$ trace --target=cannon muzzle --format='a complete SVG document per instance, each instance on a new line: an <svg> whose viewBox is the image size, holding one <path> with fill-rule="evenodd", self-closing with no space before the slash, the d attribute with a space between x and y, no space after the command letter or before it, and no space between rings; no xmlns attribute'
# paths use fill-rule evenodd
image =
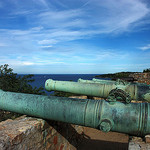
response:
<svg viewBox="0 0 150 150"><path fill-rule="evenodd" d="M150 86L149 86L145 84L132 84L121 81L117 82L111 81L103 81L103 83L96 81L79 82L63 81L57 81L50 79L48 79L45 83L45 89L48 91L59 91L68 92L72 93L85 95L92 96L96 96L107 99L108 97L109 101L118 100L122 100L127 102L128 104L132 100L145 101L150 102Z"/></svg>
<svg viewBox="0 0 150 150"><path fill-rule="evenodd" d="M76 99L57 97L51 96L47 96L28 94L9 92L5 92L0 89L0 109L28 115L42 118L70 123L94 128L99 129L105 132L111 131L129 134L132 135L143 136L150 133L150 103L133 103L127 104L119 102L111 103L104 100Z"/></svg>

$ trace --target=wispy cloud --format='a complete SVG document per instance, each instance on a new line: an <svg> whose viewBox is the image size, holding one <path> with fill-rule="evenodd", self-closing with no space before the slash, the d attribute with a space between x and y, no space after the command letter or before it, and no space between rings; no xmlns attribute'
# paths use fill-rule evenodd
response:
<svg viewBox="0 0 150 150"><path fill-rule="evenodd" d="M148 7L145 4L138 0L133 1L127 0L128 1L120 0L119 2L116 0L109 0L111 1L102 2L102 4L106 10L106 14L108 14L108 18L107 16L106 21L102 22L102 26L103 24L107 30L108 29L107 31L113 32L114 31L122 32L127 31L132 27L134 26L134 23L136 23L146 16L150 12Z"/></svg>
<svg viewBox="0 0 150 150"><path fill-rule="evenodd" d="M142 0L104 0L85 0L81 1L75 0L71 1L61 0L52 1L44 0L33 0L29 1L20 1L10 2L0 1L0 6L5 8L4 17L0 17L1 24L0 25L0 46L1 56L5 56L6 52L9 56L0 59L0 63L9 63L19 67L26 66L42 66L46 65L56 66L62 65L62 68L73 65L75 67L84 65L95 66L106 63L108 67L113 61L113 64L118 63L117 60L125 64L128 60L130 63L129 53L124 53L122 50L115 48L110 49L105 46L101 46L102 42L101 40L106 36L110 36L114 35L119 36L125 33L131 33L140 31L145 28L145 23L149 25L150 15L149 17L150 10L149 6ZM96 43L93 39L92 45L96 45L90 48L89 39L100 36ZM139 48L142 50L146 50L150 49L150 44ZM12 6L9 10L9 6Z"/></svg>
<svg viewBox="0 0 150 150"><path fill-rule="evenodd" d="M40 44L56 44L58 42L56 40L52 39L50 40L44 40L37 42Z"/></svg>
<svg viewBox="0 0 150 150"><path fill-rule="evenodd" d="M144 51L146 50L150 50L150 44L145 45L147 46L140 47L138 48Z"/></svg>
<svg viewBox="0 0 150 150"><path fill-rule="evenodd" d="M0 64L8 64L14 67L17 66L23 67L24 66L28 66L36 64L35 63L30 61L26 61L13 59L7 57L5 58L1 57Z"/></svg>
<svg viewBox="0 0 150 150"><path fill-rule="evenodd" d="M70 9L55 9L52 7L54 4L45 0L41 0L35 3L40 3L45 6L51 5L51 9L44 9L44 8L39 11L36 9L30 10L26 7L15 11L13 10L11 14L17 18L18 14L24 16L24 14L29 22L24 22L34 27L26 29L21 28L13 30L7 29L1 29L0 32L16 36L25 36L33 38L39 43L44 40L51 41L53 40L59 42L70 41L74 40L90 38L93 36L101 34L116 34L126 32L130 32L135 31L135 29L142 21L149 14L150 10L145 3L143 3L139 0L132 1L128 0L124 1L125 0L116 1L118 0L108 0L99 2L98 0L84 1L83 7L71 8L69 3L64 2L66 1L61 1L61 2L57 0L57 4L59 3L69 8ZM20 2L18 0L18 8ZM25 15L29 13L31 15ZM75 3L77 2L72 2Z"/></svg>
<svg viewBox="0 0 150 150"><path fill-rule="evenodd" d="M119 2L115 0L108 0L100 2L96 0L92 0L94 1L89 1L85 3L84 7L65 10L48 10L39 14L37 17L38 24L39 22L42 26L50 28L55 30L54 34L59 35L61 36L63 31L65 31L67 37L67 33L72 33L70 34L75 35L78 33L77 37L82 38L87 35L92 35L103 34L103 33L107 34L114 33L130 32L134 31L134 27L137 27L137 23L139 26L141 21L148 15L150 11L146 4L145 4L138 0L132 1L128 0L124 1L125 0L120 0ZM56 33L59 32L60 34Z"/></svg>
<svg viewBox="0 0 150 150"><path fill-rule="evenodd" d="M19 15L22 16L20 15L24 16L22 15L28 15L33 13L32 10L21 10L13 12L12 11L11 16L13 16L15 17ZM16 16L14 16L14 15L15 15Z"/></svg>
<svg viewBox="0 0 150 150"><path fill-rule="evenodd" d="M51 45L47 45L45 46L41 46L41 48L50 48L54 46Z"/></svg>
<svg viewBox="0 0 150 150"><path fill-rule="evenodd" d="M0 47L4 47L8 45L4 43L0 43Z"/></svg>
<svg viewBox="0 0 150 150"><path fill-rule="evenodd" d="M2 7L2 3L0 1L0 7Z"/></svg>

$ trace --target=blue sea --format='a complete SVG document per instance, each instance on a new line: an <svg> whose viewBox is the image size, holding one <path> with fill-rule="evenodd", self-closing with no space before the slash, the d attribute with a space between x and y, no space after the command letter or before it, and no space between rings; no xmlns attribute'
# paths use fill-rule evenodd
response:
<svg viewBox="0 0 150 150"><path fill-rule="evenodd" d="M96 75L100 75L98 74L35 74L33 78L34 80L35 78L35 81L29 84L33 87L37 87L38 88L42 86L44 89L45 83L45 81L48 79L50 79L62 81L75 81L75 82L80 78L87 80L92 80L90 79L95 78ZM46 91L45 91L48 95L50 93ZM23 76L23 74L20 75Z"/></svg>

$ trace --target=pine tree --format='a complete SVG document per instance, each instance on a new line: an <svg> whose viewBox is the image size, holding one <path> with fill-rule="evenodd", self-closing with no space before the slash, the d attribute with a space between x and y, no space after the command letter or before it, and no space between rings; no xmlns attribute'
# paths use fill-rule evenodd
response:
<svg viewBox="0 0 150 150"><path fill-rule="evenodd" d="M45 96L45 92L44 92L42 87L38 88L37 87L33 88L29 83L34 82L33 75L28 75L20 76L15 73L13 73L13 69L8 67L10 65L6 64L0 66L0 89L4 91L9 91L13 92L26 93L42 95L43 93ZM0 110L0 121L1 121L5 120L9 118L13 119L20 116L20 114L9 112L5 112L7 111Z"/></svg>
<svg viewBox="0 0 150 150"><path fill-rule="evenodd" d="M30 74L29 75L19 76L15 73L13 73L13 69L12 68L8 68L9 65L7 64L4 65L1 65L0 68L0 89L4 90L5 91L17 92L24 93L36 94L40 95L45 94L44 89L42 87L38 88L37 87L33 88L29 83L36 81L33 78L34 75Z"/></svg>

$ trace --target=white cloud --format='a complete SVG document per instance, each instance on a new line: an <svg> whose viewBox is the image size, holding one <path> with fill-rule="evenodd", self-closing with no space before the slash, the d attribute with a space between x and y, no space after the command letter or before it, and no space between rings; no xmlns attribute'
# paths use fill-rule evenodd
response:
<svg viewBox="0 0 150 150"><path fill-rule="evenodd" d="M52 6L51 3L48 3L47 0L31 0L35 3L34 4L40 5L38 6L43 6L45 8L43 9L48 9L53 8L53 4Z"/></svg>
<svg viewBox="0 0 150 150"><path fill-rule="evenodd" d="M32 13L26 16L30 22L26 22L32 25L32 27L28 29L0 29L1 39L7 37L6 41L14 41L10 44L20 43L30 41L36 41L37 47L41 45L42 46L46 46L53 45L60 42L64 42L76 40L81 39L91 38L93 36L100 34L113 34L120 33L128 31L132 32L137 25L141 25L140 23L141 21L143 25L142 19L148 15L150 11L146 4L139 0L133 0L135 1L127 0L113 0L109 0L101 1L97 0L87 1L84 0L81 4L82 7L74 8L69 7L69 4L64 1L57 1L57 3L66 6L65 8L70 8L65 10L52 8L50 9L41 9L41 11L34 10L31 12L27 9L23 8L22 12L20 7L20 14ZM52 5L51 3L45 0L41 0L36 3L46 5L44 6ZM13 13L19 14L18 10L14 11ZM76 4L76 1L71 2ZM17 5L19 7L19 0Z"/></svg>
<svg viewBox="0 0 150 150"><path fill-rule="evenodd" d="M150 50L150 44L145 45L147 46L140 47L138 48L144 51L145 50Z"/></svg>
<svg viewBox="0 0 150 150"><path fill-rule="evenodd" d="M102 34L109 34L107 35L120 34L126 32L130 32L139 31L139 25L141 31L142 25L150 23L148 20L150 10L144 1L136 0L88 0L66 2L66 0L49 1L45 0L33 0L28 2L24 1L17 1L18 5L17 5L16 9L9 9L9 15L5 17L11 16L13 20L12 22L19 20L18 16L25 20L21 25L12 24L12 28L4 29L0 29L0 50L2 56L6 54L14 55L4 59L0 59L0 64L5 62L10 64L23 66L46 65L57 65L61 64L65 65L78 64L90 64L94 65L98 64L102 62L116 60L125 60L127 57L127 55L116 50L112 51L107 49L103 50L102 48L98 49L97 47L92 48L84 46L79 42L77 40L90 38L97 35ZM150 49L150 44L139 48L142 50L146 50ZM32 1L36 3L34 6L26 4L32 3ZM2 52L2 46L6 48ZM76 41L77 41L74 45L72 41ZM17 55L22 55L18 58ZM55 2L57 5L53 6ZM19 5L23 3L25 5ZM35 59L36 56L39 59Z"/></svg>
<svg viewBox="0 0 150 150"><path fill-rule="evenodd" d="M143 25L143 23L142 19L145 19L149 13L150 12L149 8L145 4L138 0L132 1L128 0L124 1L125 0L120 0L119 2L116 0L110 0L102 1L101 4L98 0L94 0L92 1L88 1L84 7L71 9L61 10L57 9L57 10L50 9L52 10L47 10L37 15L36 22L38 25L43 27L43 32L38 34L42 34L43 38L39 42L39 43L43 41L47 40L47 42L53 40L58 42L56 43L67 41L90 38L92 36L94 36L100 34L113 34L125 32L130 32L135 31L135 30L139 25ZM65 4L63 1L61 3ZM67 8L67 3L66 6ZM137 28L136 31L138 30Z"/></svg>
<svg viewBox="0 0 150 150"><path fill-rule="evenodd" d="M22 62L21 63L21 64L26 66L35 64L32 62L28 62L24 61Z"/></svg>
<svg viewBox="0 0 150 150"><path fill-rule="evenodd" d="M2 3L0 1L0 7L2 7Z"/></svg>
<svg viewBox="0 0 150 150"><path fill-rule="evenodd" d="M22 66L20 67L24 66L27 66L34 65L34 62L24 61L14 59L8 58L1 58L0 63L1 64L8 64L14 66L12 67L18 66Z"/></svg>
<svg viewBox="0 0 150 150"><path fill-rule="evenodd" d="M8 46L4 43L0 43L0 47L3 47Z"/></svg>
<svg viewBox="0 0 150 150"><path fill-rule="evenodd" d="M74 30L73 27L79 28L78 31L83 32L89 32L89 31L94 34L108 33L119 32L129 31L129 29L135 25L133 24L138 22L142 19L147 16L150 11L146 4L145 4L138 0L130 1L132 0L125 0L127 1L121 0L109 0L102 1L96 0L91 0L93 1L88 1L88 2L84 7L72 9L64 10L65 11L59 10L49 10L40 14L38 17L38 19L42 25L53 28L54 29L60 30L64 30L64 28L70 29L71 31L76 31L76 29ZM96 30L98 32L92 32L93 30L95 31ZM80 30L83 29L83 31Z"/></svg>
<svg viewBox="0 0 150 150"><path fill-rule="evenodd" d="M74 27L79 29L82 28L83 28L87 26L86 20L81 17L86 17L86 12L85 14L84 10L80 9L70 9L68 10L58 10L56 11L50 10L40 13L37 17L37 23L41 24L43 26L54 29L60 30L60 29L62 30L68 28L66 29L71 29L71 31Z"/></svg>
<svg viewBox="0 0 150 150"><path fill-rule="evenodd" d="M48 2L47 4L46 0L37 0L46 7L48 7ZM33 1L38 1L36 0L35 0Z"/></svg>
<svg viewBox="0 0 150 150"><path fill-rule="evenodd" d="M77 19L80 15L81 17L85 14L84 13L81 9L72 9L68 10L60 11L62 10L53 11L49 11L51 10L41 13L40 15L39 13L39 17L38 15L39 19L44 21L45 24L47 19L47 22L51 21L52 23L55 22L68 21L70 19L75 19L77 16Z"/></svg>
<svg viewBox="0 0 150 150"><path fill-rule="evenodd" d="M45 46L40 46L43 48L47 48L54 47L52 45L49 45Z"/></svg>
<svg viewBox="0 0 150 150"><path fill-rule="evenodd" d="M16 15L29 15L30 13L30 16L33 12L30 10L19 10L21 11L16 11L10 14L13 16Z"/></svg>
<svg viewBox="0 0 150 150"><path fill-rule="evenodd" d="M139 21L143 18L150 12L146 5L140 1L138 0L130 1L132 0L125 0L127 1L122 0L118 1L119 0L108 0L101 2L103 3L98 3L98 1L96 0L99 8L104 9L103 13L101 14L100 15L101 11L98 12L97 17L97 21L95 21L96 25L98 25L104 28L101 30L107 33L114 32L121 32L128 31L134 24L135 23ZM98 20L98 15L100 16ZM101 16L104 15L104 17Z"/></svg>
<svg viewBox="0 0 150 150"><path fill-rule="evenodd" d="M41 44L56 44L57 42L57 40L53 39L49 40L42 40L37 43Z"/></svg>

